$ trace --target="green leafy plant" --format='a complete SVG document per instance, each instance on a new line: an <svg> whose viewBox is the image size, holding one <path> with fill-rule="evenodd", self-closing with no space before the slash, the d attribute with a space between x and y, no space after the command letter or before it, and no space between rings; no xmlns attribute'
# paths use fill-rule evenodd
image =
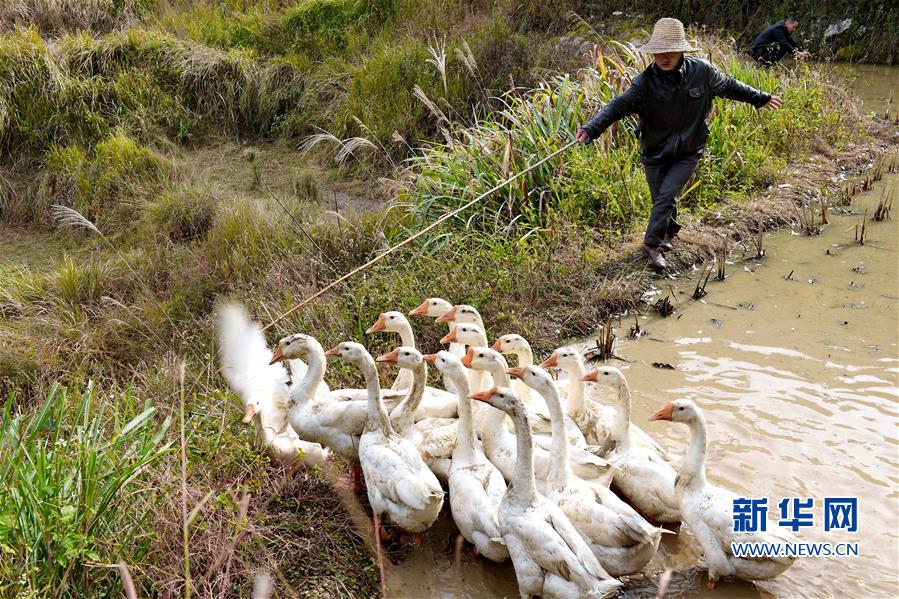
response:
<svg viewBox="0 0 899 599"><path fill-rule="evenodd" d="M144 471L170 451L163 439L170 421L156 422L153 417L155 409L147 402L140 403L128 391L112 404L99 400L91 382L80 396L64 387L53 387L36 411L17 414L14 394L7 396L0 421L0 474L4 483L0 488L0 551L4 556L0 570L6 570L2 579L18 581L17 587L5 590L41 596L84 596L87 579L95 587L117 581L117 574L89 565L114 563L145 555L153 532L142 524L149 493L138 484Z"/></svg>

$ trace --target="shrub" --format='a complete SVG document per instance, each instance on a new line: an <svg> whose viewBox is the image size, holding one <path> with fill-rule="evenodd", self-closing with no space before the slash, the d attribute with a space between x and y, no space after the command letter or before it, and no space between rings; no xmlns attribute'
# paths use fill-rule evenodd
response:
<svg viewBox="0 0 899 599"><path fill-rule="evenodd" d="M413 94L413 89L417 84L426 91L436 89L437 75L427 68L427 61L430 56L426 44L419 42L402 41L398 42L385 42L371 49L371 54L359 64L352 66L350 70L351 78L347 92L344 120L350 127L350 131L367 135L383 143L387 143L395 131L408 140L424 139L430 130L434 130L433 121L426 112L426 108ZM364 130L352 126L352 116L359 120Z"/></svg>
<svg viewBox="0 0 899 599"><path fill-rule="evenodd" d="M170 241L180 243L203 238L212 225L215 212L215 201L209 193L192 187L180 187L163 191L157 198L145 205L145 212L152 236L159 233L167 237Z"/></svg>
<svg viewBox="0 0 899 599"><path fill-rule="evenodd" d="M393 13L393 0L306 0L297 6L289 9L285 13L282 27L292 43L294 52L309 54L315 57L344 52L353 33L371 32L384 23Z"/></svg>
<svg viewBox="0 0 899 599"><path fill-rule="evenodd" d="M171 179L172 165L165 159L146 147L140 146L129 137L119 132L98 144L91 157L79 146L64 148L55 146L48 155L47 170L52 179L54 201L66 201L102 228L107 228L113 231L122 231L130 228L142 204L159 191Z"/></svg>
<svg viewBox="0 0 899 599"><path fill-rule="evenodd" d="M56 34L66 31L78 30L105 31L124 25L144 13L149 6L155 3L155 0L6 0L0 10L0 28L9 29L24 25L33 26L45 34Z"/></svg>
<svg viewBox="0 0 899 599"><path fill-rule="evenodd" d="M562 76L524 95L507 97L506 106L471 128L454 123L449 144L428 146L411 160L401 201L410 208L417 228L473 199L562 145L598 109L626 87L645 66L645 59L628 46L612 43L599 53L595 69L585 70L577 80ZM577 148L521 177L515 182L450 220L445 228L431 237L431 248L439 247L451 235L469 229L514 241L564 223L599 227L613 236L625 233L646 214L651 204L639 161L634 119L626 117L588 148ZM704 163L682 193L684 207L710 208L728 196L745 197L770 175L764 164L784 164L786 157L806 151L820 142L835 143L841 138L847 117L838 100L827 100L826 85L806 70L783 74L730 60L720 68L750 85L783 96L785 108L765 113L740 102L715 99ZM725 56L721 42L709 40L709 56Z"/></svg>

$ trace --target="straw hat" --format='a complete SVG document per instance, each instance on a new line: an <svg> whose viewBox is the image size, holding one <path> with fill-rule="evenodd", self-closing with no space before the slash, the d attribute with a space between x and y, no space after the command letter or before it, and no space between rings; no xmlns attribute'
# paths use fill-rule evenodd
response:
<svg viewBox="0 0 899 599"><path fill-rule="evenodd" d="M655 24L651 38L646 44L638 48L638 51L653 54L671 52L687 52L698 51L698 49L690 46L685 37L684 28L682 22L674 18L661 18Z"/></svg>

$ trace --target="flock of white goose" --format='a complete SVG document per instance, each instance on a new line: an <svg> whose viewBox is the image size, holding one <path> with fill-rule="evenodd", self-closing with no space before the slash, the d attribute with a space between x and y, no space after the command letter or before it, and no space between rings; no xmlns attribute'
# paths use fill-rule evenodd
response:
<svg viewBox="0 0 899 599"><path fill-rule="evenodd" d="M384 312L366 333L399 333L402 345L375 360L360 343L344 342L326 352L314 337L299 333L282 338L273 354L268 348L260 325L251 321L242 307L230 303L219 310L219 339L223 374L246 407L245 423L254 423L260 443L271 458L283 464L321 464L333 451L361 468L373 513L380 562L380 522L385 518L407 532L422 533L436 521L448 493L452 516L462 536L486 559L499 562L512 558L521 597L572 598L606 596L621 585L615 577L639 572L656 553L663 529L653 524L685 522L702 547L709 570L709 587L726 575L755 580L776 577L792 564L793 558L739 558L731 554L731 541L782 542L790 538L782 533L732 533L732 493L708 483L705 475L706 425L702 410L688 399L668 403L650 419L685 423L691 430L691 444L677 473L664 450L630 420L629 384L619 369L604 365L588 372L578 350L562 346L537 367L530 346L521 335L504 335L489 347L481 317L471 305L453 305L441 298L428 298L409 313L449 324L450 331L442 340L450 349L423 356L416 348L412 327L402 312ZM343 360L362 371L367 388L331 390L324 380L327 356ZM381 389L376 362L395 364L400 370L390 389ZM616 389L617 406L601 404L590 382ZM426 385L428 364L442 373L445 390ZM547 371L548 367L566 371L566 379L558 382ZM516 355L517 367L509 368L506 355Z"/></svg>

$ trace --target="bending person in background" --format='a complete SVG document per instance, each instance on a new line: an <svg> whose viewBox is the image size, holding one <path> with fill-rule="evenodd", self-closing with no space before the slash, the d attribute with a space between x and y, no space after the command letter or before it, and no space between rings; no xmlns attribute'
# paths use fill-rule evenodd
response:
<svg viewBox="0 0 899 599"><path fill-rule="evenodd" d="M799 20L794 14L785 19L777 22L763 30L752 43L749 52L755 61L764 66L771 66L788 54L793 54L797 59L806 58L810 54L804 51L800 51L796 43L790 35L799 28Z"/></svg>
<svg viewBox="0 0 899 599"><path fill-rule="evenodd" d="M598 114L577 131L577 142L588 143L595 139L617 120L634 113L639 116L638 134L640 139L641 160L644 165L652 201L652 209L645 235L643 248L653 266L658 269L668 268L663 251L670 250L681 226L677 221L677 197L698 165L709 136L709 130L705 122L715 96L747 102L758 108L779 108L782 104L780 98L752 88L723 73L705 60L684 56L684 52L697 51L686 40L682 23L674 18L663 18L656 22L651 39L638 51L653 54L654 63L636 77L625 92L609 101Z"/></svg>

